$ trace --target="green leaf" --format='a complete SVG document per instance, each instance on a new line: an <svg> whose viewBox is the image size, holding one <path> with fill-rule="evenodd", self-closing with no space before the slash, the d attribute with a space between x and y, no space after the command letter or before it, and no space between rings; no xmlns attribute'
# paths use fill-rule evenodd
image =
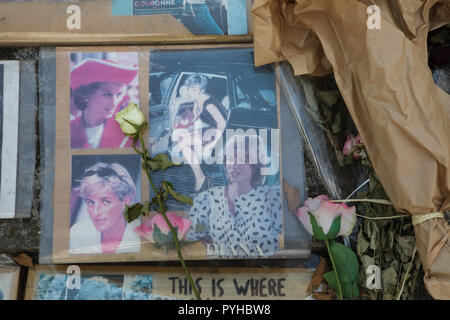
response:
<svg viewBox="0 0 450 320"><path fill-rule="evenodd" d="M154 224L153 236L154 246L159 249L164 249L165 251L169 250L173 250L176 249L175 241L172 232L169 231L167 234L162 232L158 226ZM177 226L173 228L178 235L178 226Z"/></svg>
<svg viewBox="0 0 450 320"><path fill-rule="evenodd" d="M325 273L322 275L324 279L325 279L330 287L331 287L338 295L339 291L337 280L334 271L330 271L330 272Z"/></svg>
<svg viewBox="0 0 450 320"><path fill-rule="evenodd" d="M340 243L332 240L330 242L330 249L333 256L334 260L340 279L344 282L351 283L357 280L358 275L359 271L359 265L358 260L356 254L352 250Z"/></svg>
<svg viewBox="0 0 450 320"><path fill-rule="evenodd" d="M327 238L324 233L323 230L318 224L314 216L309 212L308 213L310 218L310 222L312 227L314 237L320 240L327 240Z"/></svg>
<svg viewBox="0 0 450 320"><path fill-rule="evenodd" d="M180 166L182 164L177 164L171 161L167 155L168 154L159 154L152 158L148 161L150 166L151 170L165 170L170 167L176 166Z"/></svg>
<svg viewBox="0 0 450 320"><path fill-rule="evenodd" d="M334 219L332 224L330 228L328 234L327 232L326 238L330 240L336 238L340 230L341 226L341 215L340 215Z"/></svg>
<svg viewBox="0 0 450 320"><path fill-rule="evenodd" d="M130 206L125 206L124 212L123 213L125 220L129 223L139 218L142 213L142 210L144 206L140 203L137 203Z"/></svg>
<svg viewBox="0 0 450 320"><path fill-rule="evenodd" d="M146 201L143 206L141 210L141 214L145 216L149 214L151 203L148 201Z"/></svg>
<svg viewBox="0 0 450 320"><path fill-rule="evenodd" d="M356 299L359 295L358 277L359 275L359 264L356 256L351 249L333 240L330 243L330 249L332 253L336 268L341 284L343 297L347 299ZM338 287L337 280L334 271L332 271L322 275L337 294L339 289Z"/></svg>
<svg viewBox="0 0 450 320"><path fill-rule="evenodd" d="M191 198L187 196L178 193L173 189L173 185L169 182L167 181L163 181L162 184L163 188L168 191L169 194L176 200L180 202L188 204L191 206L193 205L193 202Z"/></svg>

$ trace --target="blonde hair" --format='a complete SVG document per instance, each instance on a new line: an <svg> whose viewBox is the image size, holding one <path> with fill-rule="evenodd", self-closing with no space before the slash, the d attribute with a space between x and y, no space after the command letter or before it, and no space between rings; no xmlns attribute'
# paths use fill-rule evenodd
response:
<svg viewBox="0 0 450 320"><path fill-rule="evenodd" d="M108 164L104 163L97 163L84 171L82 180L80 182L79 193L82 198L86 198L90 196L95 189L109 187L114 194L122 201L128 196L133 203L136 199L136 187L133 180L126 169L121 165L117 163Z"/></svg>

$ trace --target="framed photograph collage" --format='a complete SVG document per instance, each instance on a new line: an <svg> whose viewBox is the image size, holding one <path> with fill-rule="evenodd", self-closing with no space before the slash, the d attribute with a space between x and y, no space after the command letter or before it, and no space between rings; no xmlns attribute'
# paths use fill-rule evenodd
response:
<svg viewBox="0 0 450 320"><path fill-rule="evenodd" d="M145 137L152 155L164 154L182 166L152 172L155 183L170 181L176 191L193 198L193 207L168 201L169 214L176 224L183 239L183 256L188 260L221 259L296 258L308 257L310 238L287 205L282 183L287 182L305 197L305 176L301 141L296 148L287 148L294 143L285 137L300 136L286 106L281 108L285 100L279 90L272 66L254 68L252 47L248 45L186 45L146 47L70 47L42 50L40 80L50 84L41 91L41 107L42 131L47 137L42 146L46 151L42 158L42 166L51 172L44 182L43 220L40 257L42 263L153 261L178 260L176 251L159 246L154 232L164 232L164 225L154 213L127 224L123 216L124 206L153 198L149 182L142 170L140 158L131 146L132 140L123 134L114 115L131 103L137 104L149 120L149 129Z"/></svg>
<svg viewBox="0 0 450 320"><path fill-rule="evenodd" d="M81 266L78 270L66 265L50 266L39 265L29 270L25 299L30 300L193 300L195 297L182 268L175 267L145 267L133 266L129 267L109 266ZM302 268L274 268L266 270L259 268L224 268L198 267L191 269L192 276L204 299L233 300L263 299L264 300L303 299L307 298L307 292L303 289L308 286L313 270ZM73 273L67 275L66 270Z"/></svg>
<svg viewBox="0 0 450 320"><path fill-rule="evenodd" d="M83 0L75 2L56 0L37 1L33 0L1 0L0 5L0 11L2 15L0 22L0 45L23 45L38 46L43 44L64 45L127 44L192 43L252 42L250 15L251 0L93 0ZM33 12L26 19L22 19L24 12ZM48 12L54 13L49 16Z"/></svg>
<svg viewBox="0 0 450 320"><path fill-rule="evenodd" d="M0 61L0 219L26 218L30 217L32 204L35 163L35 146L36 94L36 68L34 63L30 61Z"/></svg>

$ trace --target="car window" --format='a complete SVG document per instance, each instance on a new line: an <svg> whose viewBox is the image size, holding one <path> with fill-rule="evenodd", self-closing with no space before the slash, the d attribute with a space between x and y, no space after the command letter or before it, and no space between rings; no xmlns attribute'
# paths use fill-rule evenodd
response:
<svg viewBox="0 0 450 320"><path fill-rule="evenodd" d="M167 95L169 88L175 77L175 74L167 73L157 73L155 74L150 74L149 81L149 94L150 92L149 101L150 106L161 104L163 104Z"/></svg>
<svg viewBox="0 0 450 320"><path fill-rule="evenodd" d="M273 108L277 106L275 79L273 75L269 73L270 74L263 74L251 75L235 79L236 99L236 107L248 109L253 108Z"/></svg>
<svg viewBox="0 0 450 320"><path fill-rule="evenodd" d="M197 73L206 76L207 80L206 93L220 102L227 108L229 107L229 102L227 85L225 76L217 75L202 73ZM185 94L184 94L186 89L184 85L187 78L196 73L185 73L184 73L181 78L178 84L176 98L183 98Z"/></svg>

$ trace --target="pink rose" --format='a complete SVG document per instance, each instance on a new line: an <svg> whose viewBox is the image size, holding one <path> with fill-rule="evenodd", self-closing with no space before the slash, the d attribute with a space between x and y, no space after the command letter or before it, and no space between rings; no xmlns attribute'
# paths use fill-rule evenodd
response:
<svg viewBox="0 0 450 320"><path fill-rule="evenodd" d="M321 227L325 235L328 233L334 220L339 216L341 216L341 227L338 235L345 236L351 233L356 222L356 211L355 207L349 207L343 203L341 204L328 201L328 197L323 194L312 199L310 198L306 200L304 206L296 210L295 214L297 216L309 233L313 234L313 232L308 212L310 212L315 218L319 227Z"/></svg>
<svg viewBox="0 0 450 320"><path fill-rule="evenodd" d="M356 144L354 135L350 134L351 135L348 135L346 142L345 141L342 153L345 155L350 155L353 151L355 144Z"/></svg>
<svg viewBox="0 0 450 320"><path fill-rule="evenodd" d="M160 229L163 234L170 234L170 229L164 218L162 214L158 214L151 219L145 221L139 226L134 229L134 231L144 238L153 241L153 237L152 236L155 224ZM175 214L171 212L166 212L167 217L174 228L178 227L178 231L177 235L179 240L183 239L190 227L192 223L189 219L186 219Z"/></svg>
<svg viewBox="0 0 450 320"><path fill-rule="evenodd" d="M362 158L362 154L361 154L363 146L362 139L360 135L356 136L349 134L343 148L342 153L345 155L351 155L353 152L353 157L356 161L357 160Z"/></svg>

